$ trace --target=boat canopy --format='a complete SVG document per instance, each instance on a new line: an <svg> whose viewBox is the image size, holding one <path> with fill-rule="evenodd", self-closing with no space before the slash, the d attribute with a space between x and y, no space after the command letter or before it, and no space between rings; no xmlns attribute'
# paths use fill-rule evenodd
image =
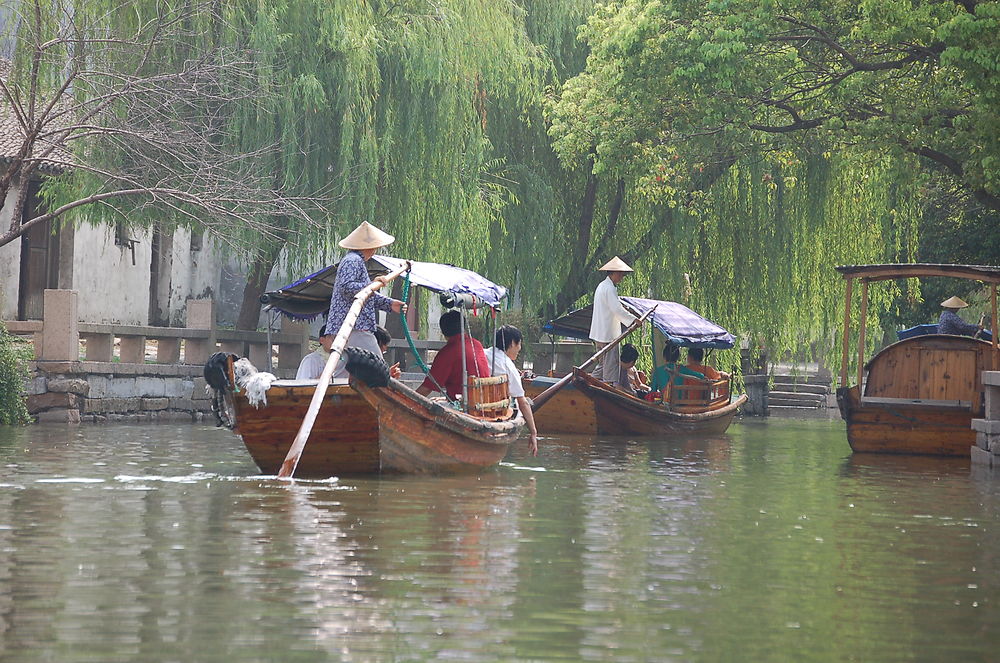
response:
<svg viewBox="0 0 1000 663"><path fill-rule="evenodd" d="M640 316L651 309L655 309L650 319L653 326L671 343L678 346L717 349L728 349L733 347L735 339L728 331L681 304L673 302L631 297L620 297L623 304L634 313ZM542 330L553 335L588 340L592 315L592 304L582 308L571 311L543 325Z"/></svg>
<svg viewBox="0 0 1000 663"><path fill-rule="evenodd" d="M994 284L1000 283L1000 267L983 265L936 264L927 263L908 263L900 264L845 265L834 268L846 278L860 278L872 281L895 279L930 277L948 277L978 280Z"/></svg>
<svg viewBox="0 0 1000 663"><path fill-rule="evenodd" d="M311 320L328 310L338 265L331 265L281 288L264 293L260 299L263 304L290 318L301 320ZM470 270L445 264L411 261L410 279L412 284L421 286L436 292L455 292L472 294L486 306L496 308L507 295L507 289ZM398 258L376 255L367 262L368 274L373 277L390 272L402 266L405 261Z"/></svg>

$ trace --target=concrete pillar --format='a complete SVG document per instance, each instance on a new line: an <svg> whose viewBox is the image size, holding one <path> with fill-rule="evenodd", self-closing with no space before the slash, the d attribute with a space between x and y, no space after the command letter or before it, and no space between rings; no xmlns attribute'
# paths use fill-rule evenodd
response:
<svg viewBox="0 0 1000 663"><path fill-rule="evenodd" d="M268 357L271 352L271 347L266 343L249 343L249 358L251 363L261 371L268 371Z"/></svg>
<svg viewBox="0 0 1000 663"><path fill-rule="evenodd" d="M187 328L209 330L209 336L205 339L184 339L184 364L204 364L210 355L215 352L216 344L215 334L216 322L214 301L210 299L203 299L197 300L193 299L187 301L186 322Z"/></svg>
<svg viewBox="0 0 1000 663"><path fill-rule="evenodd" d="M180 355L180 338L159 338L157 341L157 350L156 359L157 363L170 364L178 363Z"/></svg>
<svg viewBox="0 0 1000 663"><path fill-rule="evenodd" d="M120 361L123 363L136 363L140 364L145 363L145 354L146 336L122 336L120 344Z"/></svg>
<svg viewBox="0 0 1000 663"><path fill-rule="evenodd" d="M297 368L303 356L307 353L310 330L309 324L304 322L297 322L282 316L281 323L281 331L282 335L295 334L298 338L297 342L290 343L278 343L278 368L288 368L293 369Z"/></svg>
<svg viewBox="0 0 1000 663"><path fill-rule="evenodd" d="M768 397L770 376L766 375L744 375L744 381L745 387L748 398L742 409L743 414L751 416L768 416L769 412Z"/></svg>
<svg viewBox="0 0 1000 663"><path fill-rule="evenodd" d="M983 419L972 419L971 426L977 433L975 446L971 447L971 459L973 463L980 464L992 467L1000 466L1000 371L982 371L981 378L985 394L985 410Z"/></svg>
<svg viewBox="0 0 1000 663"><path fill-rule="evenodd" d="M78 292L73 290L45 289L43 297L43 323L42 360L70 361L79 361Z"/></svg>
<svg viewBox="0 0 1000 663"><path fill-rule="evenodd" d="M108 362L112 361L113 354L114 338L113 334L80 334L86 342L86 352L85 356L87 361Z"/></svg>

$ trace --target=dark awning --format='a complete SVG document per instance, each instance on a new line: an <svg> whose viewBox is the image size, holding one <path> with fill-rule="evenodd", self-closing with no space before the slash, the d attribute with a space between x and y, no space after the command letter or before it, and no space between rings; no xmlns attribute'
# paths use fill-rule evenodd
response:
<svg viewBox="0 0 1000 663"><path fill-rule="evenodd" d="M631 297L621 297L622 302L637 315L641 315L652 308L656 308L651 317L651 323L669 342L682 347L694 347L720 349L733 348L735 339L728 331L703 317L680 303ZM588 340L592 315L592 304L570 312L543 325L543 331L554 335Z"/></svg>
<svg viewBox="0 0 1000 663"><path fill-rule="evenodd" d="M331 265L281 288L268 292L261 296L261 303L289 317L297 319L313 319L328 309L336 275L337 265ZM410 276L412 284L424 287L436 292L456 292L472 294L486 306L496 307L507 295L507 289L470 270L444 264L413 261ZM385 256L375 256L367 262L368 273L372 277L392 271L403 265L404 260Z"/></svg>

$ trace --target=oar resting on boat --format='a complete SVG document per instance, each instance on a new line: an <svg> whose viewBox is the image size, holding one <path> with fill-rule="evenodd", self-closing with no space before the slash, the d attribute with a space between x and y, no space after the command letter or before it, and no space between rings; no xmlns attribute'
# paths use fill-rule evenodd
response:
<svg viewBox="0 0 1000 663"><path fill-rule="evenodd" d="M588 368L606 353L619 344L622 340L636 329L656 310L651 308L634 321L620 336L602 348L576 369L582 371ZM574 376L574 372L571 372L533 399L532 404L532 408L533 412L537 412L551 397L570 382Z"/></svg>

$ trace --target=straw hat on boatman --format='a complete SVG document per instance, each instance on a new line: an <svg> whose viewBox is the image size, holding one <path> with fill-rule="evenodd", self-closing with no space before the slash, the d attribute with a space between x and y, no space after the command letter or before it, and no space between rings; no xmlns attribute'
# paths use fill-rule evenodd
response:
<svg viewBox="0 0 1000 663"><path fill-rule="evenodd" d="M396 238L365 221L339 242L340 246L348 250L338 266L332 293L326 327L329 333L336 336L341 328L356 294L371 283L366 264L380 249L393 243ZM376 310L398 313L407 311L405 303L375 291L368 299L363 306L345 346L368 349L380 357L380 349L375 336L376 324ZM346 377L345 361L343 357L334 374L334 379Z"/></svg>
<svg viewBox="0 0 1000 663"><path fill-rule="evenodd" d="M970 306L958 296L953 296L941 302L941 306L944 310L940 316L938 324L938 333L943 334L974 336L979 332L983 330L983 325L976 325L965 322L958 314L958 310Z"/></svg>
<svg viewBox="0 0 1000 663"><path fill-rule="evenodd" d="M621 335L623 325L630 325L636 320L635 316L624 308L618 296L617 286L627 274L635 271L619 257L615 256L601 267L598 271L608 273L597 287L594 296L593 312L589 336L600 349ZM594 372L595 376L607 382L614 383L619 379L619 353L617 347L605 353L601 358Z"/></svg>

